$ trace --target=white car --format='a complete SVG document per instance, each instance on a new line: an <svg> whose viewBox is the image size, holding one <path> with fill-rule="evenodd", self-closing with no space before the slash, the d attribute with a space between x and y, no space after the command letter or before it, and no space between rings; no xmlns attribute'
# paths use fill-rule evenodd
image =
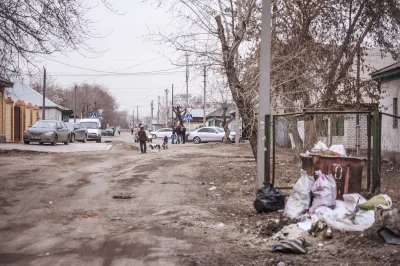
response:
<svg viewBox="0 0 400 266"><path fill-rule="evenodd" d="M87 139L90 140L96 140L97 143L101 143L101 124L99 119L96 119L91 118L87 119L82 119L80 120L80 124L86 128L88 132Z"/></svg>
<svg viewBox="0 0 400 266"><path fill-rule="evenodd" d="M154 131L150 132L150 133L152 137L152 139L155 139L159 137L163 138L166 134L167 135L169 139L170 138L172 133L172 129L170 128L161 128L161 129Z"/></svg>
<svg viewBox="0 0 400 266"><path fill-rule="evenodd" d="M188 137L188 141L192 141L196 144L198 144L202 142L219 142L223 141L225 134L224 130L222 128L214 127L203 127L189 133Z"/></svg>

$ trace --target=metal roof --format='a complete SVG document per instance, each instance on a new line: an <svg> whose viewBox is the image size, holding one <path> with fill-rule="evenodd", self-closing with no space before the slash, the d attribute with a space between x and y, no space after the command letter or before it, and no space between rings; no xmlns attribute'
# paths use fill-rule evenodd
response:
<svg viewBox="0 0 400 266"><path fill-rule="evenodd" d="M396 62L398 63L393 64L378 70L370 74L373 80L379 80L383 82L387 82L398 79L400 78L400 62Z"/></svg>
<svg viewBox="0 0 400 266"><path fill-rule="evenodd" d="M19 100L23 100L26 104L31 103L32 105L36 105L41 108L43 105L43 96L28 85L17 81L12 88L6 89L5 95L6 97L10 97L15 101ZM45 102L46 108L55 108L61 110L66 109L58 105L50 100L46 98Z"/></svg>
<svg viewBox="0 0 400 266"><path fill-rule="evenodd" d="M14 84L10 81L4 78L0 77L0 86L3 87L12 87L13 85Z"/></svg>
<svg viewBox="0 0 400 266"><path fill-rule="evenodd" d="M204 109L192 109L191 113L193 118L203 118L204 114Z"/></svg>

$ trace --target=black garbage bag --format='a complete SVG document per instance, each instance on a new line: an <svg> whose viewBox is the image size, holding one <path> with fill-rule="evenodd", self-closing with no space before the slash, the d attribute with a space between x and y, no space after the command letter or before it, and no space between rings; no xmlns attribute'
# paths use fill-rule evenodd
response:
<svg viewBox="0 0 400 266"><path fill-rule="evenodd" d="M254 202L254 206L256 210L258 213L265 212L272 212L284 209L285 205L285 194L278 190L268 185L267 185L257 191L256 198Z"/></svg>

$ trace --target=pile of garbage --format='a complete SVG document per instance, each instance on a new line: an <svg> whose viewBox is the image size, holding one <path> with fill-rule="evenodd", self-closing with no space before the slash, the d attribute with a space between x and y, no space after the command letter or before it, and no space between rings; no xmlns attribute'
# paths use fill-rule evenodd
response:
<svg viewBox="0 0 400 266"><path fill-rule="evenodd" d="M332 146L328 148L326 144L322 141L318 141L318 143L310 150L312 151L306 151L303 155L302 153L303 156L318 155L333 156L348 157L345 149L343 145L340 144L336 145L332 145Z"/></svg>
<svg viewBox="0 0 400 266"><path fill-rule="evenodd" d="M270 212L283 210L285 216L295 221L291 226L293 228L285 228L286 232L289 229L296 231L295 237L291 239L282 237L278 238L283 241L273 247L272 252L286 252L302 254L306 253L304 245L305 241L304 236L317 236L321 235L326 239L332 238L333 230L337 230L341 232L362 232L376 224L383 226L377 232L382 239L388 243L393 244L400 244L400 236L385 227L389 218L398 222L399 218L397 209L392 208L392 200L388 195L384 194L375 196L368 200L357 193L350 193L342 195L334 177L332 174L325 174L319 170L315 172L315 177L308 175L306 171L300 170L300 177L294 186L286 202L286 195L277 189L267 185L258 191L254 203L255 209L259 212ZM320 155L347 157L346 151L343 145L333 145L329 148L320 140L310 152L307 151L303 156ZM340 199L336 198L340 195Z"/></svg>

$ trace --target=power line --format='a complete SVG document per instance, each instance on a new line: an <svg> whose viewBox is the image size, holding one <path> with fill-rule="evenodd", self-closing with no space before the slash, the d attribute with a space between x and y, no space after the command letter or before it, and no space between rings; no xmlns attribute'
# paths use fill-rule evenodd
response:
<svg viewBox="0 0 400 266"><path fill-rule="evenodd" d="M134 67L140 65L156 60L162 58L162 56L160 57L154 58L129 67L115 71L105 71L92 69L79 66L73 65L55 60L55 59L48 58L40 55L36 55L38 56L50 61L51 61L64 65L74 68L76 68L90 71L95 72L102 73L106 73L111 74L126 70Z"/></svg>
<svg viewBox="0 0 400 266"><path fill-rule="evenodd" d="M153 75L166 75L179 73L183 73L185 71L170 71L172 70L176 70L180 68L170 68L172 69L167 69L151 71L138 72L124 73L100 74L102 75L94 74L87 74L79 73L67 74L69 73L61 74L50 74L47 76L62 77L62 76L69 77L94 77L115 76L128 76ZM42 74L23 74L21 75L30 76L42 76Z"/></svg>

